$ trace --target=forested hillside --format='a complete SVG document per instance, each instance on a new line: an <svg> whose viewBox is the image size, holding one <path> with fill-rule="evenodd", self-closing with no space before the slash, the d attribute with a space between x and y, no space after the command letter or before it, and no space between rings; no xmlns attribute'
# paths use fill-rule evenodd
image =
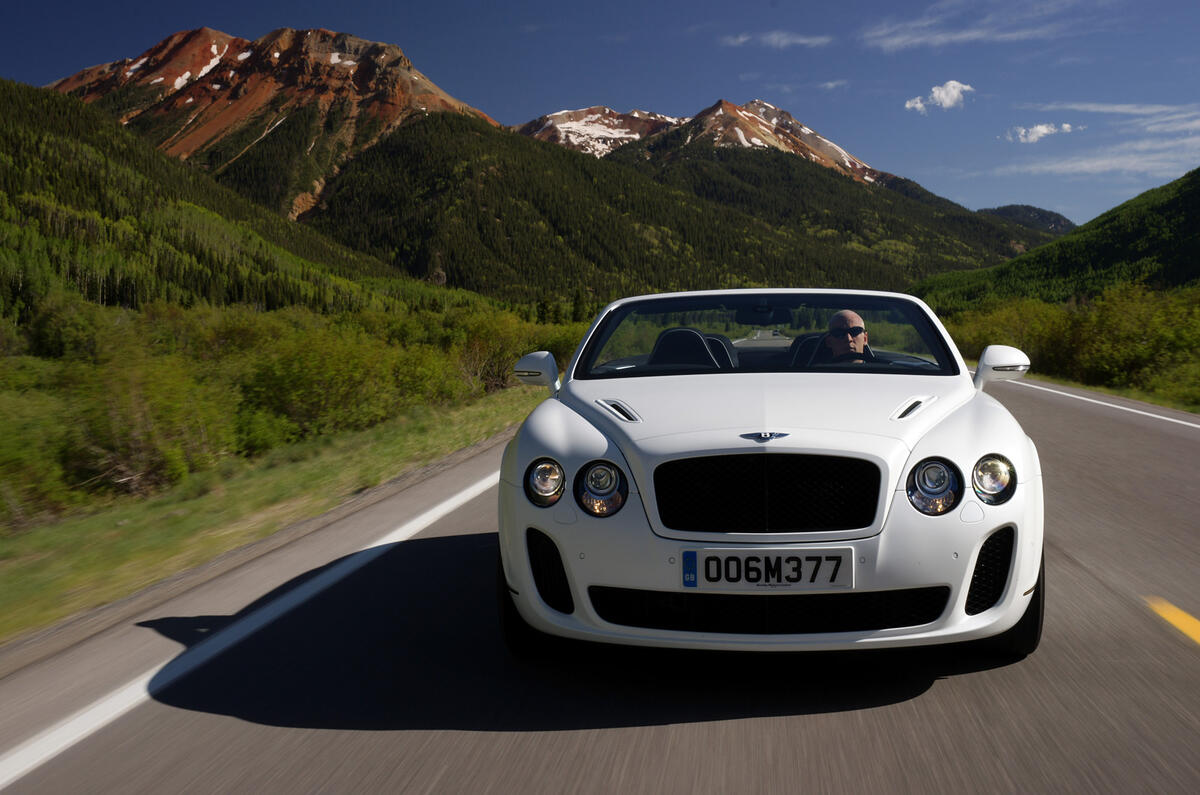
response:
<svg viewBox="0 0 1200 795"><path fill-rule="evenodd" d="M548 347L564 358L578 339L578 329L534 325L474 294L426 285L259 207L150 147L95 109L51 92L0 80L0 526L14 527L118 493L146 493L215 466L228 457L255 455L280 444L339 429L366 427L413 405L458 401L507 384L513 360L528 350Z"/></svg>
<svg viewBox="0 0 1200 795"><path fill-rule="evenodd" d="M943 315L965 354L975 356L989 343L1015 344L1031 355L1034 370L1100 386L1135 388L1194 410L1200 409L1200 169L1134 198L1054 242L1003 265L979 271L938 275L912 288Z"/></svg>
<svg viewBox="0 0 1200 795"><path fill-rule="evenodd" d="M827 251L849 250L882 262L899 275L904 286L929 275L950 270L973 269L1005 261L1020 252L1051 240L1050 236L1000 218L980 215L935 195L908 179L886 175L875 185L865 185L787 153L735 147L716 148L699 141L689 143L683 128L615 150L607 159L638 169L659 183L736 210L780 228L823 240Z"/></svg>
<svg viewBox="0 0 1200 795"><path fill-rule="evenodd" d="M327 188L324 201L306 221L342 241L420 276L520 302L557 297L583 286L592 307L616 296L645 291L752 285L832 286L903 289L922 276L955 268L974 268L1003 261L1016 250L1050 238L1020 227L963 210L952 214L893 192L859 184L788 154L761 151L742 153L707 146L709 157L657 171L617 153L604 161L494 128L476 120L447 113L414 119L354 160Z"/></svg>
<svg viewBox="0 0 1200 795"><path fill-rule="evenodd" d="M1200 283L1200 168L1166 185L1145 192L1053 242L1002 265L972 273L952 273L930 278L917 287L918 292L945 311L956 311L999 299L1027 296L1055 302L1095 296L1107 288L1137 282L1155 290Z"/></svg>

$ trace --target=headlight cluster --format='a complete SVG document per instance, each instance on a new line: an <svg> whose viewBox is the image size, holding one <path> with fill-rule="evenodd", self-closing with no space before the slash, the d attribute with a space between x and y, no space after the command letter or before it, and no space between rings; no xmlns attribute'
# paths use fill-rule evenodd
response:
<svg viewBox="0 0 1200 795"><path fill-rule="evenodd" d="M544 508L556 504L564 491L565 475L561 466L556 462L550 459L538 459L531 464L527 471L524 482L526 495L534 504Z"/></svg>
<svg viewBox="0 0 1200 795"><path fill-rule="evenodd" d="M588 514L598 517L606 517L615 514L625 504L628 493L627 479L618 466L606 461L593 461L581 468L574 481L574 495L579 506ZM524 484L526 495L536 506L547 507L556 504L564 491L566 476L562 466L552 459L543 458L534 461L527 470Z"/></svg>
<svg viewBox="0 0 1200 795"><path fill-rule="evenodd" d="M918 463L909 474L906 491L911 504L918 510L928 515L943 515L953 509L960 501L963 493L963 478L955 465L946 459L928 458ZM971 478L973 489L978 498L989 505L999 505L1008 501L1015 491L1017 482L1016 472L1009 459L997 454L990 454L981 458L972 469Z"/></svg>
<svg viewBox="0 0 1200 795"><path fill-rule="evenodd" d="M907 492L910 502L921 512L930 515L940 515L948 512L958 503L962 493L962 479L956 467L949 461L937 458L929 458L918 463L909 474L907 485Z"/></svg>
<svg viewBox="0 0 1200 795"><path fill-rule="evenodd" d="M991 505L998 505L1007 502L1015 491L1017 480L1015 470L1008 459L997 454L989 454L978 461L972 472L972 485L977 496L984 502Z"/></svg>

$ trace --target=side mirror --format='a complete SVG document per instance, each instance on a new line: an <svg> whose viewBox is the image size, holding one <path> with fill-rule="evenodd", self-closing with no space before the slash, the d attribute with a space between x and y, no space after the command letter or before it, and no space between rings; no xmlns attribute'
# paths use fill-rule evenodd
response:
<svg viewBox="0 0 1200 795"><path fill-rule="evenodd" d="M1030 369L1030 361L1027 355L1014 347L1002 345L992 345L985 348L979 359L973 383L977 390L982 390L986 383L1017 379L1024 375Z"/></svg>
<svg viewBox="0 0 1200 795"><path fill-rule="evenodd" d="M524 355L517 363L514 373L523 384L549 387L552 396L560 389L557 365L553 354L547 351L540 351Z"/></svg>

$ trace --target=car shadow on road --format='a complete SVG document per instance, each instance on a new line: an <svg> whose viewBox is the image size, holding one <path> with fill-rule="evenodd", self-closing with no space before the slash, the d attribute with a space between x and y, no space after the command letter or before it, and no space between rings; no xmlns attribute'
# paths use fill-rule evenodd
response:
<svg viewBox="0 0 1200 795"><path fill-rule="evenodd" d="M961 650L909 650L797 655L669 651L567 643L536 664L517 662L508 653L499 634L494 596L496 535L482 534L412 540L367 552L376 556L351 574L199 667L195 646L338 563L306 573L231 616L164 617L140 623L187 647L156 676L149 689L157 701L184 709L231 716L266 725L361 730L432 729L523 731L621 727L856 710L893 704L920 696L939 678L980 671L996 665L987 658Z"/></svg>

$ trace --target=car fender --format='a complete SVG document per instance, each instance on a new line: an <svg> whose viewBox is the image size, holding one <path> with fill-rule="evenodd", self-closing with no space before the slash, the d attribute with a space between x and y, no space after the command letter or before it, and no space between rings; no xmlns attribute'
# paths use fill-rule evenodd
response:
<svg viewBox="0 0 1200 795"><path fill-rule="evenodd" d="M637 488L624 455L613 441L583 417L557 399L548 399L537 406L525 421L506 449L500 479L515 486L522 485L526 468L535 460L545 457L552 458L563 467L569 487L576 475L585 464L597 460L606 460L618 466L625 474L630 491L636 492Z"/></svg>

